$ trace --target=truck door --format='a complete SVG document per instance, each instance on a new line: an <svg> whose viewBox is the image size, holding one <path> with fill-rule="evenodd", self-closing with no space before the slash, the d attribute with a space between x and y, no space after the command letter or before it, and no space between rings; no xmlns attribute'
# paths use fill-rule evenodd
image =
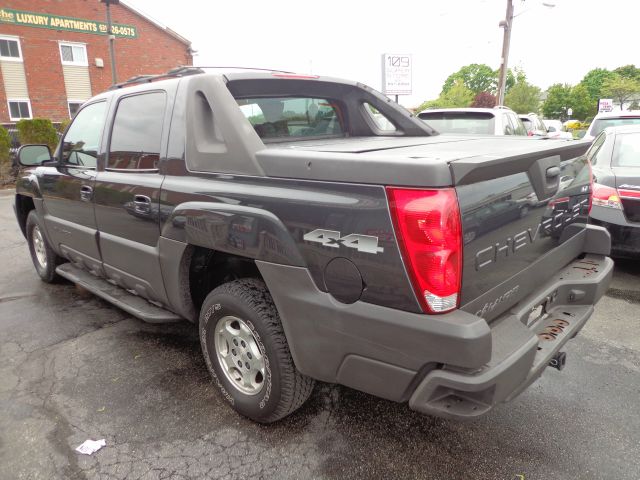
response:
<svg viewBox="0 0 640 480"><path fill-rule="evenodd" d="M45 227L54 246L72 261L101 276L101 261L97 238L97 231L92 201L96 171L97 158L101 151L101 142L108 103L104 100L86 105L77 114L62 140L57 153L58 165L51 167L41 168L42 176L39 181L45 209L44 217Z"/></svg>
<svg viewBox="0 0 640 480"><path fill-rule="evenodd" d="M96 177L94 199L96 220L99 233L99 243L106 277L122 287L150 300L166 304L166 297L160 269L158 248L160 216L159 194L163 176L159 174L158 165L161 153L161 146L167 133L163 131L167 102L167 93L159 90L122 96L112 108L115 112L106 150L105 162L100 167Z"/></svg>

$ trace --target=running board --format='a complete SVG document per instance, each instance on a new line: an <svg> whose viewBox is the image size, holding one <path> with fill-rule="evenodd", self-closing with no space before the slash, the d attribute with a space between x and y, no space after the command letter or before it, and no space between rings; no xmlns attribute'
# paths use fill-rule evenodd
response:
<svg viewBox="0 0 640 480"><path fill-rule="evenodd" d="M70 263L66 263L56 267L56 273L62 277L76 284L97 296L109 302L136 317L148 323L170 323L182 320L180 316L169 311L151 304L146 299L130 293L122 288L116 286L77 267Z"/></svg>

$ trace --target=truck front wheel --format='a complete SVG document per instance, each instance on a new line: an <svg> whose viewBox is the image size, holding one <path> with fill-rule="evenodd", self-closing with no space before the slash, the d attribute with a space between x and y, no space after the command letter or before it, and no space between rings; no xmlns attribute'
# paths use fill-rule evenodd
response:
<svg viewBox="0 0 640 480"><path fill-rule="evenodd" d="M46 238L35 210L31 210L27 216L26 229L27 239L32 260L36 271L43 281L50 283L57 281L60 278L55 271L56 268L63 260L53 251Z"/></svg>
<svg viewBox="0 0 640 480"><path fill-rule="evenodd" d="M304 403L313 390L314 380L301 374L295 367L277 311L265 284L260 280L251 278L231 281L216 288L205 299L200 314L199 325L201 345L206 363L216 385L224 398L239 413L258 422L269 423L276 421L292 413Z"/></svg>

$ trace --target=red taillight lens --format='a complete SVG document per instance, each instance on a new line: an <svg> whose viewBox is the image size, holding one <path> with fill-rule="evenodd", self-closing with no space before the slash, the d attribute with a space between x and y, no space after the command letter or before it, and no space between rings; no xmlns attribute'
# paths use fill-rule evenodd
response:
<svg viewBox="0 0 640 480"><path fill-rule="evenodd" d="M592 184L592 205L617 209L622 209L622 205L619 196L618 191L614 188L596 183Z"/></svg>
<svg viewBox="0 0 640 480"><path fill-rule="evenodd" d="M401 251L415 291L424 312L441 313L454 309L458 306L462 269L462 240L460 214L455 189L424 190L406 189L387 187L390 208Z"/></svg>

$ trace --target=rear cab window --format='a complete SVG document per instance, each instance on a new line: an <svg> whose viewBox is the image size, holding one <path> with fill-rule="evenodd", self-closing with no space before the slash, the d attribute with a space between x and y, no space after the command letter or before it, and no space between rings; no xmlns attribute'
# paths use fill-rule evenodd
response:
<svg viewBox="0 0 640 480"><path fill-rule="evenodd" d="M164 113L166 105L166 94L162 91L151 92L124 97L119 101L110 138L107 167L108 170L156 170L158 166L162 133Z"/></svg>
<svg viewBox="0 0 640 480"><path fill-rule="evenodd" d="M467 112L463 111L441 112L426 112L419 113L418 117L440 133L486 134L491 136L495 131L495 118L493 113L489 112Z"/></svg>
<svg viewBox="0 0 640 480"><path fill-rule="evenodd" d="M340 106L337 102L328 99L309 97L272 97L268 98L261 97L236 99L240 109L251 124L260 138L266 141L282 141L315 137L345 137L345 128Z"/></svg>
<svg viewBox="0 0 640 480"><path fill-rule="evenodd" d="M595 119L592 126L591 135L595 137L609 127L612 127L624 125L636 125L640 124L640 116L638 117L627 117L609 118L605 118Z"/></svg>

